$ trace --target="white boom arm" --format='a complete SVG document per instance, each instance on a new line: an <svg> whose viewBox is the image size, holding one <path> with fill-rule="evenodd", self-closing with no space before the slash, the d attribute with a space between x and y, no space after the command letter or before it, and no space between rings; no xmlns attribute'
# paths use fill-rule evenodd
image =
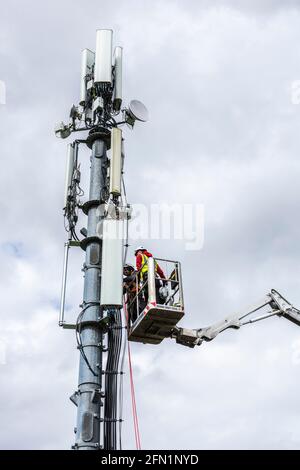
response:
<svg viewBox="0 0 300 470"><path fill-rule="evenodd" d="M175 339L177 343L193 348L197 345L201 345L203 341L210 341L215 338L218 334L230 328L238 329L242 326L262 320L275 315L283 317L291 321L300 326L300 311L294 307L277 291L273 289L269 293L257 304L245 312L232 315L208 327L197 329L190 329L175 327L172 333L171 337ZM268 310L265 314L245 320L245 318L264 308L268 308Z"/></svg>

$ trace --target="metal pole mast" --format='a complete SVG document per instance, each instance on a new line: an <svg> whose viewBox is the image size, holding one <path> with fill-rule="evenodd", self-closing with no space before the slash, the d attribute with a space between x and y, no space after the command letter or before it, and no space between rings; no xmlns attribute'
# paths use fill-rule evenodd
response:
<svg viewBox="0 0 300 470"><path fill-rule="evenodd" d="M85 139L77 140L68 145L66 172L64 206L65 226L68 233L68 241L65 245L65 252L59 325L67 329L75 329L78 347L80 354L78 389L70 398L77 407L77 422L74 449L83 450L95 450L103 448L110 450L121 448L121 424L117 430L117 423L122 421L121 412L118 401L121 391L120 380L123 372L120 359L122 351L124 323L121 313L123 302L123 264L126 257L124 238L124 225L130 217L130 207L127 203L122 178L124 154L122 150L123 142L121 126L125 124L133 127L136 120L145 122L148 118L148 113L144 105L136 100L132 100L127 108L121 109L122 101L122 48L118 46L112 49L113 31L105 29L97 31L95 53L88 49L82 50L80 102L78 106L72 105L69 124L59 123L55 129L56 136L64 139L69 137L72 132L87 131L89 136ZM83 303L75 325L65 321L64 308L66 293L67 270L69 247L78 246L85 250ZM90 172L89 200L82 204L79 198L83 193L80 187L80 166L78 160L78 148L81 143L85 144L92 150ZM87 228L79 231L85 237L79 241L76 231L78 219L78 208L88 216ZM108 351L107 359L103 360L103 351ZM106 154L110 148L110 160Z"/></svg>
<svg viewBox="0 0 300 470"><path fill-rule="evenodd" d="M80 357L77 403L78 407L77 414L77 423L75 449L100 449L100 425L102 400L104 393L102 389L102 349L103 337L99 322L102 316L100 305L101 271L101 255L102 243L97 234L97 225L100 219L99 205L102 191L106 184L107 165L106 146L104 140L95 140L92 147L89 200L88 205L88 222L86 244L86 256L83 268L84 274L84 289L82 309L83 313L79 320L78 324L81 334L81 343L79 347L82 353Z"/></svg>

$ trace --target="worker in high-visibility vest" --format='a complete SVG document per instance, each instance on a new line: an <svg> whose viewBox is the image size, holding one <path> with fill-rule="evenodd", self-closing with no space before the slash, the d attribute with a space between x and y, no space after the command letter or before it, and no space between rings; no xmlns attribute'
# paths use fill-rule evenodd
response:
<svg viewBox="0 0 300 470"><path fill-rule="evenodd" d="M153 257L152 253L148 252L142 245L135 250L136 263L136 267L139 272L140 272L140 277L142 281L144 276L148 271L148 266L147 261L149 257ZM155 269L157 273L161 279L165 279L165 275L163 271L160 267L156 261L155 264Z"/></svg>
<svg viewBox="0 0 300 470"><path fill-rule="evenodd" d="M147 262L148 258L153 257L152 253L148 252L142 245L135 250L136 264L136 268L139 272L140 278L142 285L146 283L144 288L145 298L145 304L148 300L148 286L147 282L148 276L148 264ZM166 280L165 275L163 271L155 260L155 271L159 277L156 281L156 295L158 303L163 303L160 298L159 291L161 284L161 280ZM162 281L163 285L167 282Z"/></svg>

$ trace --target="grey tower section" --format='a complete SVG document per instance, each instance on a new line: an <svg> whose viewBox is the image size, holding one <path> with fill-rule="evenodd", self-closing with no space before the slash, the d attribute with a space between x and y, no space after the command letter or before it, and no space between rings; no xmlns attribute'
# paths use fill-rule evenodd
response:
<svg viewBox="0 0 300 470"><path fill-rule="evenodd" d="M88 217L87 236L85 240L86 248L86 256L83 268L84 274L84 289L82 310L77 323L77 334L80 339L78 347L81 351L79 367L79 374L77 398L77 421L75 449L82 450L96 450L100 448L101 410L103 405L102 374L103 336L99 321L103 318L100 306L101 270L101 258L102 244L97 234L97 225L100 219L99 206L102 192L106 185L107 169L106 143L102 140L95 140L92 147L89 201L87 213Z"/></svg>

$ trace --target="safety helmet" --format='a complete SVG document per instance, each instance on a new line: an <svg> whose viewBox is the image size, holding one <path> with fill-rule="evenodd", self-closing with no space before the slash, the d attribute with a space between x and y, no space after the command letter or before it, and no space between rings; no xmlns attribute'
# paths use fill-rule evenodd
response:
<svg viewBox="0 0 300 470"><path fill-rule="evenodd" d="M140 246L136 248L135 253L135 257L138 251L146 251L146 249L142 246Z"/></svg>
<svg viewBox="0 0 300 470"><path fill-rule="evenodd" d="M133 266L129 264L125 264L123 268L124 271L126 269L132 272L134 271L134 267Z"/></svg>

